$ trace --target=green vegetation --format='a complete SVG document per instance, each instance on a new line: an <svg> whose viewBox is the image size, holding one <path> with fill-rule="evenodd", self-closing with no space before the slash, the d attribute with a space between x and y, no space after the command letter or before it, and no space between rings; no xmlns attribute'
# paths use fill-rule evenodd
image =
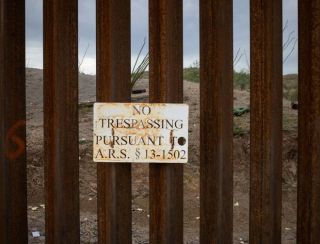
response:
<svg viewBox="0 0 320 244"><path fill-rule="evenodd" d="M234 84L235 88L243 90L249 89L250 87L250 74L247 72L243 70L238 72L236 71L234 71ZM199 62L195 61L190 67L186 68L184 68L183 72L183 76L184 80L186 80L194 82L199 82L200 80L199 67L200 67Z"/></svg>
<svg viewBox="0 0 320 244"><path fill-rule="evenodd" d="M289 74L283 76L283 94L284 98L290 101L297 101L298 97L298 75L296 74ZM236 89L245 90L249 90L250 88L250 75L247 71L243 70L241 71L234 71L234 86ZM187 68L183 68L183 79L186 80L199 83L198 82L200 81L199 68L199 64L198 62L194 62L194 64ZM145 71L141 74L139 78L143 78L148 79L149 75L149 71Z"/></svg>
<svg viewBox="0 0 320 244"><path fill-rule="evenodd" d="M195 61L190 67L186 68L183 69L183 79L186 80L194 82L199 82L200 80L200 65L198 61Z"/></svg>
<svg viewBox="0 0 320 244"><path fill-rule="evenodd" d="M283 76L283 97L290 101L297 101L298 97L298 78L297 74L289 74ZM249 90L250 88L250 73L244 70L240 70L242 71L234 71L234 86L236 89L245 90ZM188 68L184 68L183 72L183 76L184 80L186 80L194 82L198 82L200 81L199 70L199 64L200 63L196 62Z"/></svg>
<svg viewBox="0 0 320 244"><path fill-rule="evenodd" d="M285 75L283 78L283 96L288 100L293 102L298 100L298 78L297 74L288 74L290 75Z"/></svg>
<svg viewBox="0 0 320 244"><path fill-rule="evenodd" d="M234 87L241 90L248 90L250 87L250 74L247 72L243 70L238 72L236 71L234 71L234 77L233 75L234 81Z"/></svg>
<svg viewBox="0 0 320 244"><path fill-rule="evenodd" d="M200 80L199 68L193 67L188 67L190 68L185 68L183 71L183 76L184 80L192 81L195 82L199 82Z"/></svg>
<svg viewBox="0 0 320 244"><path fill-rule="evenodd" d="M250 112L250 109L247 107L237 107L233 109L233 115L237 117L239 117L245 114Z"/></svg>

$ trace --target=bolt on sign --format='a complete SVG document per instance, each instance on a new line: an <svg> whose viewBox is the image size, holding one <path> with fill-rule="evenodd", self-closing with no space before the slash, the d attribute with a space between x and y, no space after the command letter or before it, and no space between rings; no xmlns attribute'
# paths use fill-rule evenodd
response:
<svg viewBox="0 0 320 244"><path fill-rule="evenodd" d="M94 162L114 162L159 163L187 163L188 159L188 118L189 108L186 104L134 103L94 103L94 119L93 158Z"/></svg>

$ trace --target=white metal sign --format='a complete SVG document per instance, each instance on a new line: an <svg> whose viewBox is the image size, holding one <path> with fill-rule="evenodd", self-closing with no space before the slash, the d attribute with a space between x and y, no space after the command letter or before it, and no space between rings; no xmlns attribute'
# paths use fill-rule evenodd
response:
<svg viewBox="0 0 320 244"><path fill-rule="evenodd" d="M169 104L131 103L94 103L94 119L93 158L94 162L128 162L151 163L187 163L188 159L188 105L184 104Z"/></svg>

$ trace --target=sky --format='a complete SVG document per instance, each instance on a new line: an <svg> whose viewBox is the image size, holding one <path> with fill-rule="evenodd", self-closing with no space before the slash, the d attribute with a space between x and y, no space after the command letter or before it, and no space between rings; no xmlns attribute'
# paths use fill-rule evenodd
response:
<svg viewBox="0 0 320 244"><path fill-rule="evenodd" d="M79 0L79 62L83 59L80 71L89 74L96 74L95 23L95 0ZM27 67L42 68L43 59L42 0L26 0L26 51L27 49L26 63ZM240 61L236 62L235 69L248 71L250 63L249 26L249 0L234 0L233 12L234 16L234 56L239 53L238 57L241 56ZM184 67L189 67L199 60L199 0L183 0L184 56ZM283 37L284 43L289 39L288 46L284 50L283 54L285 61L283 69L284 74L293 73L297 73L297 48L294 44L297 37L297 0L283 0ZM131 0L131 50L132 48L131 61L133 64L145 38L148 40L148 0ZM286 58L292 49L292 54ZM146 45L145 51L148 49Z"/></svg>

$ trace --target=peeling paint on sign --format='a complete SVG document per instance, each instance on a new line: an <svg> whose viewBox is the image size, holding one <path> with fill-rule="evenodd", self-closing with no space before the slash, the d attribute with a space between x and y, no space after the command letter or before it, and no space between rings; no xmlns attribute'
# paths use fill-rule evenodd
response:
<svg viewBox="0 0 320 244"><path fill-rule="evenodd" d="M187 163L188 159L188 116L189 108L186 104L134 103L94 103L94 116L93 157L94 162L120 162L153 163Z"/></svg>

